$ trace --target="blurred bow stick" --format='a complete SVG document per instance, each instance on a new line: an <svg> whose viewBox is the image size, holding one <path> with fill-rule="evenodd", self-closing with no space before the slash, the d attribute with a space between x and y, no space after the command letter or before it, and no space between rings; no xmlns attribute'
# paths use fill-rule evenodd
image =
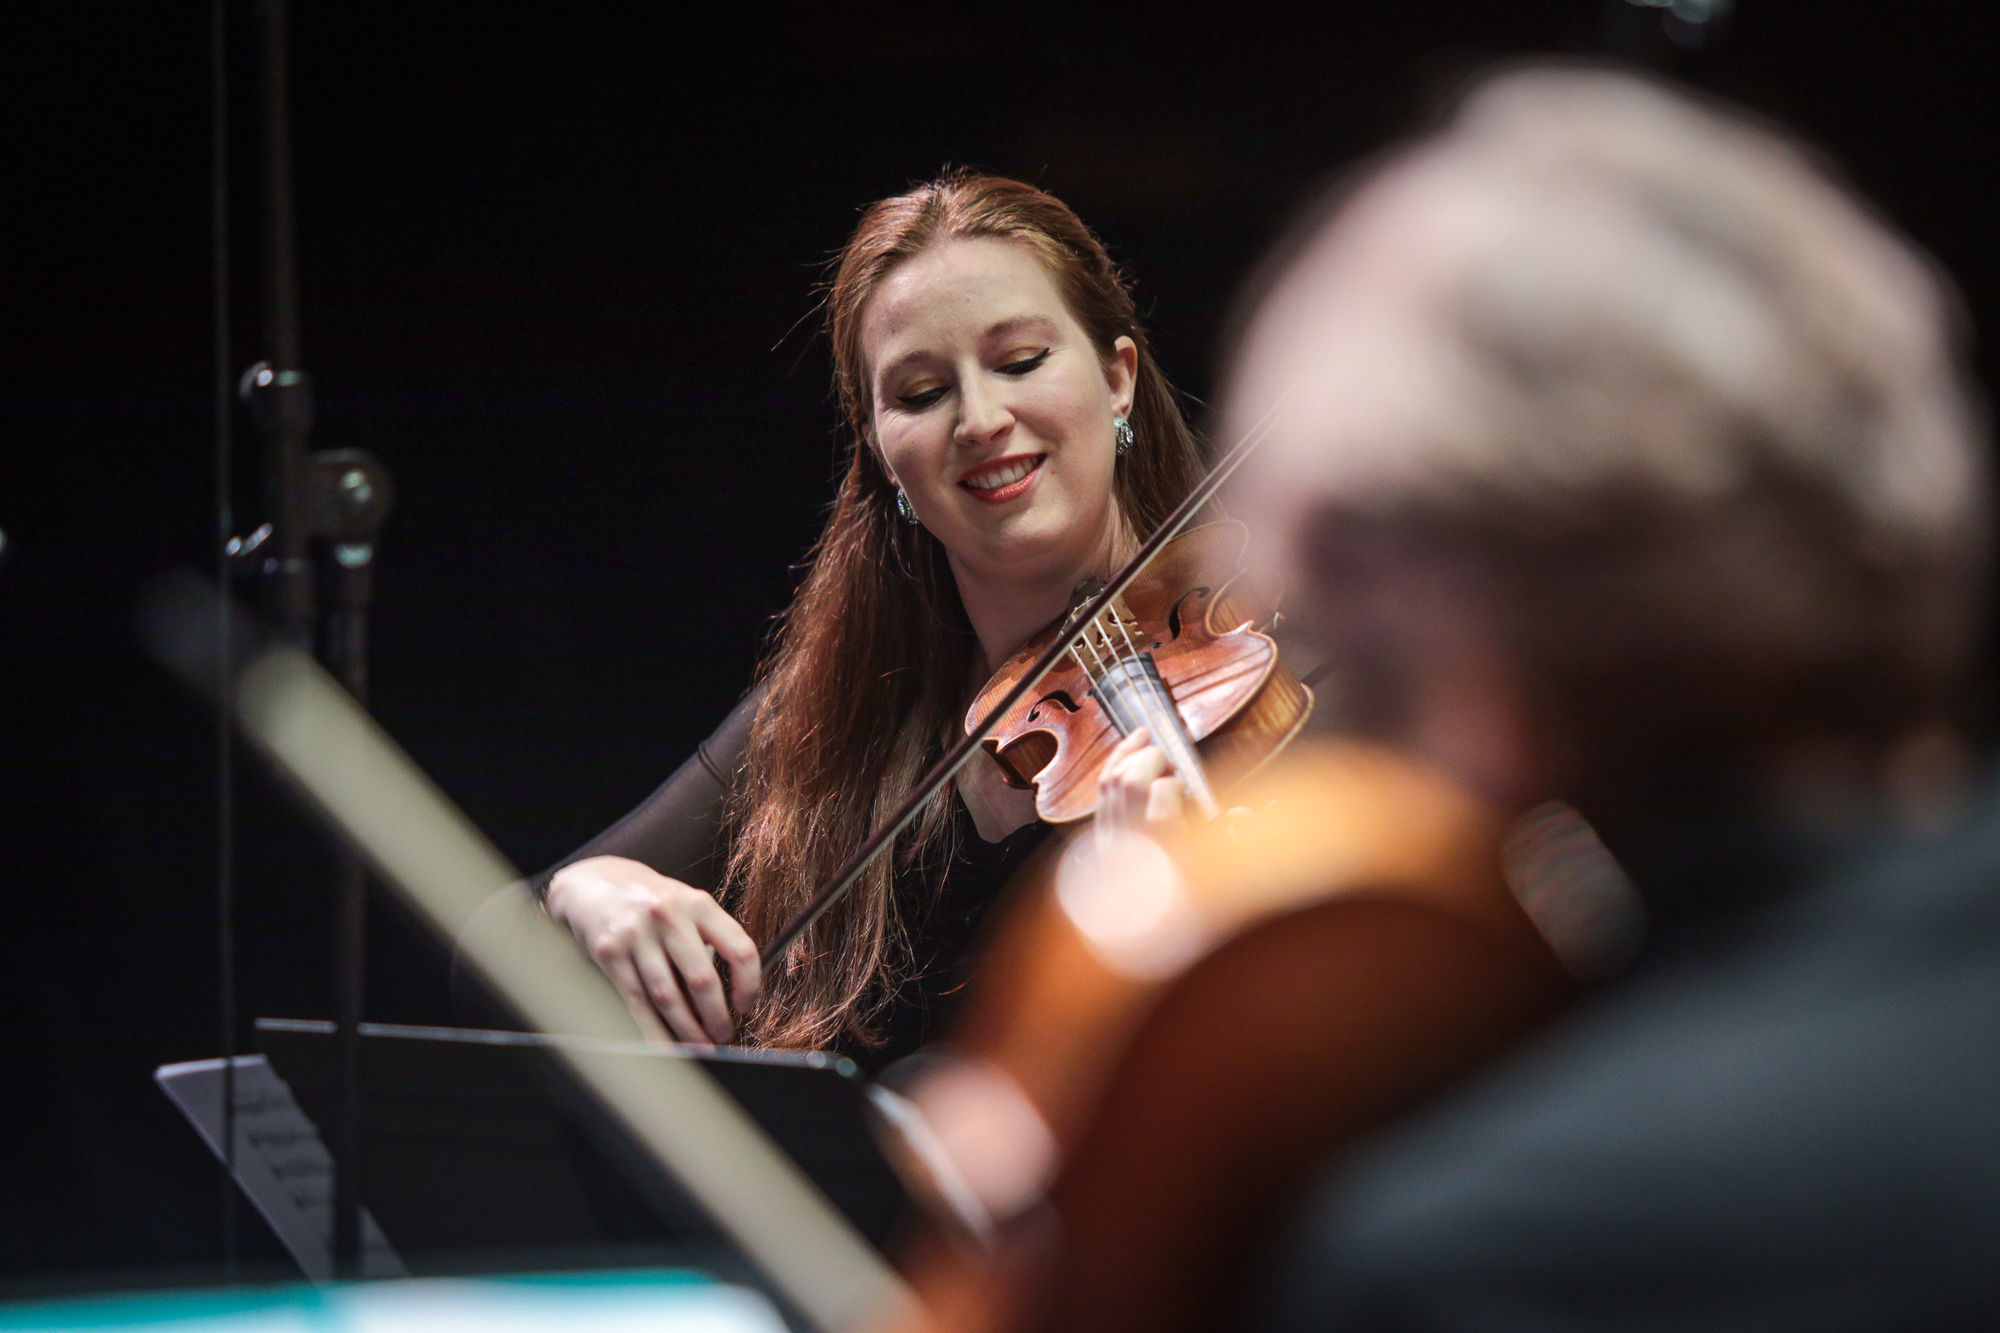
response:
<svg viewBox="0 0 2000 1333"><path fill-rule="evenodd" d="M557 1044L553 1052L630 1137L706 1211L796 1309L826 1333L908 1314L915 1306L907 1288L846 1220L702 1069L684 1060L636 1060L616 1052L635 1035L625 1005L564 933L525 900L511 916L461 942L470 960L494 991L542 1032L611 1040ZM320 815L441 937L449 940L495 889L521 876L317 661L290 644L260 644L253 626L231 634L242 656L222 661L213 626L235 609L199 578L185 574L164 581L147 601L143 628L150 648L167 666L231 712L240 728Z"/></svg>

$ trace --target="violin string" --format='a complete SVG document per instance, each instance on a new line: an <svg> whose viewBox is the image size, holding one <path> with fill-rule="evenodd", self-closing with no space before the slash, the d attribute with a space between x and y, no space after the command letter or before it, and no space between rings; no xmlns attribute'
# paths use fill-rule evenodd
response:
<svg viewBox="0 0 2000 1333"><path fill-rule="evenodd" d="M1091 668L1083 659L1076 644L1072 644L1069 651L1071 656L1089 684L1094 688L1099 684L1098 678L1092 674Z"/></svg>
<svg viewBox="0 0 2000 1333"><path fill-rule="evenodd" d="M1115 608L1110 613L1112 622L1118 628L1127 648L1129 659L1136 661L1143 653L1132 638L1124 621L1117 614Z"/></svg>
<svg viewBox="0 0 2000 1333"><path fill-rule="evenodd" d="M1109 675L1110 668L1124 662L1137 662L1142 655L1114 605L1105 609L1093 625L1098 637L1094 640L1087 633L1082 640L1099 660L1100 680ZM1154 704L1149 691L1139 690L1136 695L1141 713L1146 714L1146 722L1157 732L1161 724L1154 714ZM1107 627L1107 621L1110 626L1116 627L1124 645L1122 653Z"/></svg>
<svg viewBox="0 0 2000 1333"><path fill-rule="evenodd" d="M1103 664L1090 641L1089 628L1072 642L1070 651L1092 688L1096 688L1102 684ZM1097 659L1095 666L1085 661L1081 650L1090 650L1093 659Z"/></svg>
<svg viewBox="0 0 2000 1333"><path fill-rule="evenodd" d="M1172 709L1170 694L1167 710L1163 711L1152 690L1140 690L1141 710L1147 714L1148 723L1155 733L1154 739L1156 744L1165 745L1166 741L1160 728L1174 726L1165 714ZM1125 622L1117 615L1115 607L1110 613L1112 621L1118 628L1123 638L1131 660L1137 662L1143 655L1142 650L1133 639Z"/></svg>
<svg viewBox="0 0 2000 1333"><path fill-rule="evenodd" d="M1087 651L1090 655L1091 663L1085 666L1085 671L1093 686L1101 684L1101 673L1102 663L1087 633L1078 638L1073 648L1079 655L1079 662L1083 660L1081 654Z"/></svg>
<svg viewBox="0 0 2000 1333"><path fill-rule="evenodd" d="M1102 652L1097 641L1087 632L1082 641L1089 650L1096 663L1098 675L1093 682L1100 685L1109 672L1109 666L1106 659L1109 647L1109 642L1100 623L1093 623L1092 628L1100 639L1104 640Z"/></svg>

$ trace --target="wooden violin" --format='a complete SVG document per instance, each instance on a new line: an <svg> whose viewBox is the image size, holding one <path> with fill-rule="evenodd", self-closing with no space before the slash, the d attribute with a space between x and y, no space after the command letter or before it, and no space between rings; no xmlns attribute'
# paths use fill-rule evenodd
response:
<svg viewBox="0 0 2000 1333"><path fill-rule="evenodd" d="M969 719L966 734L920 779L900 806L858 847L786 926L765 943L760 958L763 972L770 975L781 968L791 947L813 923L859 882L864 871L916 819L935 794L977 754L995 728L1088 635L1114 628L1104 614L1135 588L1165 550L1268 435L1287 402L1281 396L1141 545L1128 563L1081 606L1074 608L1062 627L1023 669L1008 672L1011 683L980 697L991 706L975 723ZM1186 736L1186 727L1169 726L1163 715L1154 737L1171 745ZM1127 612L1115 615L1116 624L1129 631L1133 623L1123 617L1137 609L1127 602ZM1158 706L1157 691L1125 694L1142 704L1148 696ZM1175 766L1185 783L1194 766L1185 769ZM1176 599L1163 608L1168 612L1186 599ZM1199 543L1187 549L1190 556L1204 549ZM1298 685L1309 708L1310 694ZM1083 750L1090 749L1087 732Z"/></svg>
<svg viewBox="0 0 2000 1333"><path fill-rule="evenodd" d="M1126 589L1087 622L1072 612L1002 665L974 701L965 720L969 731L993 714L983 745L1011 785L1035 788L1037 815L1051 824L1070 823L1094 813L1098 773L1120 740L1143 726L1165 753L1198 809L1210 819L1221 813L1215 783L1239 780L1260 766L1299 733L1311 711L1313 695L1286 666L1269 634L1276 611L1241 573L1247 530L1227 520L1192 529L1165 544ZM1015 690L1059 635L1070 639L1067 653L1023 696Z"/></svg>

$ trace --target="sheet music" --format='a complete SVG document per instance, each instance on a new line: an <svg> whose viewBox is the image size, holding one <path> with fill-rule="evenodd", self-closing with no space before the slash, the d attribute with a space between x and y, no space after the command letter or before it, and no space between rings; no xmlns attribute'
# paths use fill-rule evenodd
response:
<svg viewBox="0 0 2000 1333"><path fill-rule="evenodd" d="M333 1159L315 1129L262 1055L235 1056L235 1179L309 1279L332 1281ZM155 1080L221 1160L223 1059L211 1059L163 1066L155 1072ZM362 1274L367 1278L406 1277L408 1271L364 1206L362 1213Z"/></svg>

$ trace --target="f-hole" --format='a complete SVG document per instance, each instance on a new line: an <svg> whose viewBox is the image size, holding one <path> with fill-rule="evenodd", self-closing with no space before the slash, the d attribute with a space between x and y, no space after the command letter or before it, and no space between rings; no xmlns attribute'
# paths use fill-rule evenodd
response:
<svg viewBox="0 0 2000 1333"><path fill-rule="evenodd" d="M1042 706L1046 704L1053 704L1072 714L1078 713L1080 708L1071 696L1065 691L1057 690L1043 696L1028 713L1028 720L1033 721L1037 720Z"/></svg>
<svg viewBox="0 0 2000 1333"><path fill-rule="evenodd" d="M1211 589L1203 584L1189 590L1178 599L1169 610L1167 618L1170 639L1179 639L1183 631L1183 609L1191 599L1205 599L1210 595Z"/></svg>

